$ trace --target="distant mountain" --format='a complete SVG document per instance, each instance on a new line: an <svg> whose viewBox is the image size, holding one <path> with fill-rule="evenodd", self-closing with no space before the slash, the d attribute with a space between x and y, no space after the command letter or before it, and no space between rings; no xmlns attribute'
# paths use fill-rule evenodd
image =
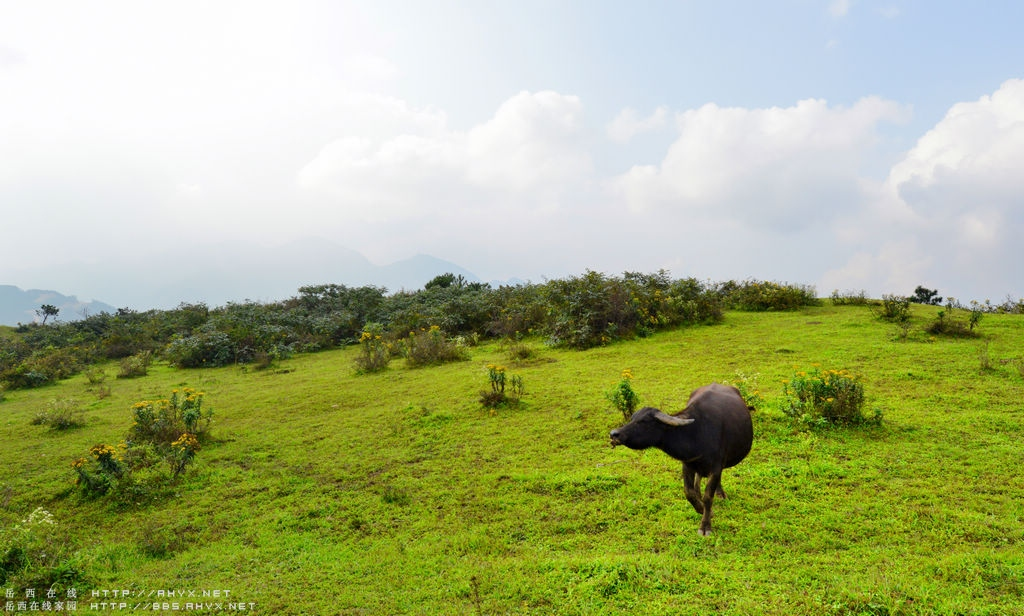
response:
<svg viewBox="0 0 1024 616"><path fill-rule="evenodd" d="M390 291L407 290L415 290L421 288L432 279L441 274L450 273L463 276L468 282L480 282L479 278L474 274L450 262L434 257L421 254L389 265L378 267L379 281L373 284L387 287Z"/></svg>
<svg viewBox="0 0 1024 616"><path fill-rule="evenodd" d="M115 308L102 302L95 301L81 302L77 297L64 295L55 291L33 289L25 290L9 285L0 285L0 325L14 325L21 323L29 323L40 320L35 311L45 304L52 305L59 309L57 319L63 321L72 321L81 319L88 315L103 312L116 312Z"/></svg>
<svg viewBox="0 0 1024 616"><path fill-rule="evenodd" d="M181 303L205 303L212 307L248 300L267 302L283 300L298 295L299 287L318 284L371 285L385 288L390 292L420 289L435 276L451 272L473 282L481 281L475 274L451 262L427 255L418 255L386 265L376 265L359 253L324 238L310 238L272 247L255 244L243 244L197 247L173 253L155 253L144 259L113 262L84 262L67 264L59 268L17 272L18 278L43 286L73 291L91 297L101 297L117 306L138 310L174 308ZM40 304L53 302L16 303L0 295L0 311L15 316L0 318L0 323L32 321ZM60 318L67 320L80 309L62 309ZM89 308L90 312L99 312L101 308Z"/></svg>

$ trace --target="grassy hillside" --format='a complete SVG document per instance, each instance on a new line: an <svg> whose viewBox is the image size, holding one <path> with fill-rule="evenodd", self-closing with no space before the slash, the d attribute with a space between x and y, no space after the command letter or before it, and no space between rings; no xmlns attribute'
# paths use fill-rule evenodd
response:
<svg viewBox="0 0 1024 616"><path fill-rule="evenodd" d="M470 361L415 370L396 360L382 374L356 375L353 349L298 356L264 372L234 368L179 370L157 365L141 380L107 380L111 393L101 399L83 375L44 389L7 392L0 411L4 447L0 448L0 520L8 533L39 506L57 521L52 534L81 597L93 589L230 591L230 599L251 604L261 614L614 614L1024 614L1024 479L1019 471L1024 439L1024 378L1012 360L1024 358L1024 316L985 315L979 340L933 339L919 331L938 309L915 305L915 329L907 339L864 307L823 307L785 313L728 313L721 325L688 328L583 352L543 349L527 363L509 362L496 344L474 347ZM628 367L643 403L679 411L692 389L714 380L736 381L741 373L767 402L755 415L755 444L749 459L723 475L729 499L716 502L713 536L697 535L698 517L683 497L679 463L659 452L609 448L607 433L622 421L603 396ZM154 504L121 509L70 490L74 475L69 463L98 443L117 443L129 429L132 402L162 397L180 385L198 388L215 411L212 438L172 492ZM816 364L861 374L871 406L885 413L882 427L808 431L774 410L785 378ZM497 362L523 377L527 395L517 409L484 410L477 399L488 384L486 365ZM75 398L87 406L85 427L58 432L29 422L51 399Z"/></svg>

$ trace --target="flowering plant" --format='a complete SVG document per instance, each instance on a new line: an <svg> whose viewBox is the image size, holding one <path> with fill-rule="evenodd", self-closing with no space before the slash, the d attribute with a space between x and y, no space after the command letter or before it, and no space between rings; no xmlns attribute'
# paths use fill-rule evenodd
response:
<svg viewBox="0 0 1024 616"><path fill-rule="evenodd" d="M631 381L634 377L631 369L627 368L621 372L621 381L606 393L606 397L612 405L622 413L625 421L629 421L639 404L640 397L632 387Z"/></svg>
<svg viewBox="0 0 1024 616"><path fill-rule="evenodd" d="M870 420L861 413L865 398L864 387L859 377L846 370L821 370L816 366L808 371L798 369L790 379L783 380L783 401L780 408L789 416L811 422L838 424L854 424L865 423ZM880 413L876 412L876 417L871 421L880 421Z"/></svg>

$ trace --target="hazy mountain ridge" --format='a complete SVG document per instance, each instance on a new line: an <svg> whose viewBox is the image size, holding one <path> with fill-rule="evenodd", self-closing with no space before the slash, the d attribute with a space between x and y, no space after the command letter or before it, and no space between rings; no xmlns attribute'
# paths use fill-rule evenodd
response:
<svg viewBox="0 0 1024 616"><path fill-rule="evenodd" d="M38 284L102 300L81 301L75 296L56 291L33 289L25 290L13 285L0 286L0 324L11 325L36 321L35 311L43 304L53 304L60 309L59 320L68 321L104 311L114 312L118 306L141 311L152 309L171 309L182 303L205 303L212 307L249 300L264 302L280 301L298 295L299 287L318 284L371 285L385 288L390 292L420 289L435 276L451 272L473 282L480 280L475 274L454 263L428 255L421 254L385 265L376 265L360 253L325 239L314 238L273 248L252 244L201 250L195 258L165 255L134 267L101 263L78 263L47 271L22 272L19 278L42 281Z"/></svg>
<svg viewBox="0 0 1024 616"><path fill-rule="evenodd" d="M59 311L57 319L65 321L78 320L89 314L116 311L111 305L98 301L82 301L73 295L69 296L50 290L31 289L23 290L12 285L0 285L0 325L15 325L19 323L29 323L40 320L36 312L42 305L47 304L57 307Z"/></svg>

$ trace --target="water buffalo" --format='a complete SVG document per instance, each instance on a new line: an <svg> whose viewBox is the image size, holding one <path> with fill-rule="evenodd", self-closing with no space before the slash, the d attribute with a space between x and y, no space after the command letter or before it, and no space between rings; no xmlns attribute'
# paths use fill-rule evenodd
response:
<svg viewBox="0 0 1024 616"><path fill-rule="evenodd" d="M621 445L638 450L655 447L683 463L683 476L687 499L702 517L698 533L705 536L711 534L711 514L713 501L716 493L725 498L721 485L721 471L740 463L752 448L753 428L749 409L738 390L733 387L714 383L695 390L691 395L685 409L677 415L671 415L651 407L645 407L635 412L628 423L610 433L612 446ZM702 496L700 483L704 477L708 480Z"/></svg>

